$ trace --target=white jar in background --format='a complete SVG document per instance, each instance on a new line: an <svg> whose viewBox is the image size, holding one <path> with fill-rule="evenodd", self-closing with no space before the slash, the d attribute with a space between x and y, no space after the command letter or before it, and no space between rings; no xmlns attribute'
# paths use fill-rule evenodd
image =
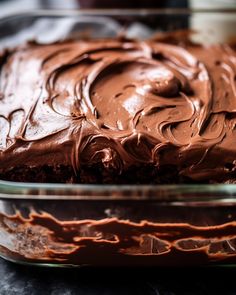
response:
<svg viewBox="0 0 236 295"><path fill-rule="evenodd" d="M208 43L225 42L229 42L236 41L236 14L226 13L212 13L197 13L192 16L190 20L190 28L200 33L193 36L194 41ZM236 0L189 0L189 4L190 8L197 9L225 9L229 10L232 9L236 9Z"/></svg>

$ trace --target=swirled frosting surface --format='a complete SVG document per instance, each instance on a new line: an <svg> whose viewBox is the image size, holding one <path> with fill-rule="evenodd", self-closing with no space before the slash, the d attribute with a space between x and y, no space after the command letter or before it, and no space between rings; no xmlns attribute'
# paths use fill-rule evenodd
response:
<svg viewBox="0 0 236 295"><path fill-rule="evenodd" d="M152 165L157 169L166 165L174 165L180 175L199 181L233 182L235 178L236 152L236 52L228 45L203 46L190 44L174 44L155 41L138 41L113 39L115 40L90 40L70 41L46 45L38 44L33 42L2 54L0 60L0 173L21 165L32 167L43 165L70 165L77 174L83 165L90 166L100 163L106 171L112 170L119 174L133 166Z"/></svg>

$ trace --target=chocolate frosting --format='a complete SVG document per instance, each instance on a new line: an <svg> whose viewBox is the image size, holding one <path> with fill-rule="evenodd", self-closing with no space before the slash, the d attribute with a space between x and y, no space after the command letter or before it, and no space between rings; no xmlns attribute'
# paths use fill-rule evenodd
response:
<svg viewBox="0 0 236 295"><path fill-rule="evenodd" d="M115 170L118 175L132 166L150 164L158 168L170 164L176 166L179 174L197 181L230 182L235 181L236 137L236 53L229 45L204 46L189 44L171 44L154 40L142 41L113 39L115 40L92 40L69 41L45 45L32 42L1 54L0 61L0 160L1 164L0 173L22 164L33 168L42 165L70 165L77 174L83 165L91 166L99 162L105 170Z"/></svg>

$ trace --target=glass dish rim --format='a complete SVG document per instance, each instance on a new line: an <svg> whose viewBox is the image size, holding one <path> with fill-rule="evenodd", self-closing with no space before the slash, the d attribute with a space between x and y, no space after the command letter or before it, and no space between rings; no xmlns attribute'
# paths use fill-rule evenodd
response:
<svg viewBox="0 0 236 295"><path fill-rule="evenodd" d="M120 185L116 184L71 184L49 183L37 183L17 182L0 180L0 200L12 199L43 200L95 200L102 200L106 201L110 200L141 201L147 200L149 201L174 202L175 205L181 205L183 201L193 204L197 203L200 204L211 204L211 203L224 205L230 203L236 203L236 184L159 184L155 185L143 184L124 184ZM134 195L126 195L126 193Z"/></svg>
<svg viewBox="0 0 236 295"><path fill-rule="evenodd" d="M6 181L0 179L0 200L14 199L52 200L102 200L106 201L111 200L155 200L173 202L194 202L198 198L197 202L205 202L210 203L214 200L225 202L236 203L236 184L160 184L156 185L130 184L121 185L113 184L70 184L48 183L34 183ZM141 9L90 9L62 10L58 9L54 10L47 10L43 9L35 10L23 10L17 13L13 13L0 18L0 24L17 18L32 17L71 17L91 15L98 16L137 16L144 17L148 15L164 15L168 16L173 14L181 16L182 15L203 14L208 13L213 14L217 13L222 14L236 14L236 8L230 8L224 9L200 8L196 9L188 8L164 8L152 9L145 8ZM212 198L204 197L204 194L217 194ZM188 194L195 194L194 198L186 199ZM135 195L127 196L121 194L127 192ZM96 195L89 195L96 192ZM222 194L227 196L222 198ZM116 193L120 194L118 197Z"/></svg>
<svg viewBox="0 0 236 295"><path fill-rule="evenodd" d="M45 9L29 10L25 9L19 12L14 12L10 14L0 17L0 22L17 17L24 17L28 16L35 17L61 17L65 16L66 17L70 17L84 15L95 15L99 16L110 15L110 16L119 15L142 16L160 14L166 15L177 14L177 15L192 14L211 13L209 14L217 13L236 14L236 8L231 8L171 8L141 8L123 9L117 8L87 9L82 8L73 10L67 9L64 10L60 9Z"/></svg>

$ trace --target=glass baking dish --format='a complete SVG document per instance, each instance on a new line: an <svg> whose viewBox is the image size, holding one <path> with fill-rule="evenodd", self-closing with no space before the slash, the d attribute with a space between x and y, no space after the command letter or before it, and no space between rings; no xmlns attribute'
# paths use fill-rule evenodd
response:
<svg viewBox="0 0 236 295"><path fill-rule="evenodd" d="M236 261L236 185L232 184L212 185L89 185L16 183L2 180L0 184L0 256L13 262L49 266L145 266L234 265ZM104 37L114 37L121 34L136 38L147 38L164 31L182 30L191 29L197 31L189 37L204 43L235 42L236 11L202 10L144 10L87 10L81 11L46 11L28 12L8 17L0 20L0 48L11 47L30 39L36 39L42 42L53 42L67 38L80 38L86 36L91 38Z"/></svg>

